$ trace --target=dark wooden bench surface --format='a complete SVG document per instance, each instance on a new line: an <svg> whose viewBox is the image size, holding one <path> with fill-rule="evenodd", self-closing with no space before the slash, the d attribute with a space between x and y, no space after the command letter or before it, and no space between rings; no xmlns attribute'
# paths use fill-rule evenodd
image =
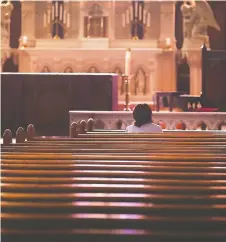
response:
<svg viewBox="0 0 226 242"><path fill-rule="evenodd" d="M226 241L226 155L225 148L226 142L219 137L206 136L191 140L185 137L172 137L168 140L163 141L150 138L146 141L128 137L124 142L120 137L112 141L109 133L109 141L97 137L89 141L79 137L74 140L61 140L31 141L3 147L1 166L1 201L2 237L3 241L48 241L104 241L108 240L117 241L170 241Z"/></svg>
<svg viewBox="0 0 226 242"><path fill-rule="evenodd" d="M20 145L22 146L16 145L18 146L6 146L2 148L2 153L9 152L25 152L29 153L36 152L50 153L54 152L61 153L72 153L79 154L84 153L82 154L95 153L103 153L126 154L142 154L159 153L157 152L166 153L176 153L181 154L193 153L193 154L197 153L226 154L226 147L218 145L213 145L205 146L201 145L197 147L192 146L180 147L176 146L178 145L172 146L167 146L160 147L156 145L151 145L148 147L141 148L134 146L135 147L119 148L92 148L88 146L87 148L80 148L72 145L66 146L68 145L47 145L49 146L41 145L33 146L25 145ZM127 146L129 145L125 145L125 147Z"/></svg>
<svg viewBox="0 0 226 242"><path fill-rule="evenodd" d="M63 153L45 153L41 152L35 153L26 153L16 152L10 153L2 153L2 159L19 159L23 160L32 159L36 160L38 159L65 160L122 160L145 161L163 161L167 160L178 161L200 161L198 160L205 161L226 161L226 155L224 154L196 154L191 153L184 155L182 155L175 152L173 155L172 153L168 154L161 153L151 154L120 154L122 155L114 154L99 154L95 153L85 154Z"/></svg>

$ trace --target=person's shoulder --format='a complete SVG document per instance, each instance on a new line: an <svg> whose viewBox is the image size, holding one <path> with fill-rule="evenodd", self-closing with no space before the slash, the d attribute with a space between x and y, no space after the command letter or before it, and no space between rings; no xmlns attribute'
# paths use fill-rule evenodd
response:
<svg viewBox="0 0 226 242"><path fill-rule="evenodd" d="M134 127L133 123L132 125L127 126L126 131L127 132L133 132Z"/></svg>
<svg viewBox="0 0 226 242"><path fill-rule="evenodd" d="M152 124L155 128L155 129L160 131L158 132L162 132L162 127L160 125L153 123Z"/></svg>

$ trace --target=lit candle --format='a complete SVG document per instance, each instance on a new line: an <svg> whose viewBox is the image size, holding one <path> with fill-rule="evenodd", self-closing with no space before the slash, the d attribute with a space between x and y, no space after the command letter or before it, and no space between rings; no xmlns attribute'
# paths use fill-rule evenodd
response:
<svg viewBox="0 0 226 242"><path fill-rule="evenodd" d="M131 51L129 48L127 51L126 49L125 58L125 76L126 74L129 78L130 74L131 62Z"/></svg>
<svg viewBox="0 0 226 242"><path fill-rule="evenodd" d="M150 27L151 25L151 15L152 14L148 13L147 18L147 27Z"/></svg>
<svg viewBox="0 0 226 242"><path fill-rule="evenodd" d="M171 47L171 39L170 38L166 38L165 41L166 47L169 48Z"/></svg>
<svg viewBox="0 0 226 242"><path fill-rule="evenodd" d="M45 12L44 14L44 27L48 26L47 25L47 17Z"/></svg>
<svg viewBox="0 0 226 242"><path fill-rule="evenodd" d="M23 47L26 47L28 43L28 37L27 36L23 36L22 39L22 43Z"/></svg>

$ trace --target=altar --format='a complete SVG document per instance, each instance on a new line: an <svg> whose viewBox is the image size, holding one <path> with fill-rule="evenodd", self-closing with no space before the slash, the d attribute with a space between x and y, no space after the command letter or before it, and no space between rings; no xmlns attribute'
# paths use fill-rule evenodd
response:
<svg viewBox="0 0 226 242"><path fill-rule="evenodd" d="M153 111L153 122L160 124L164 129L169 130L175 130L179 128L182 123L186 130L195 130L200 129L201 125L205 124L207 130L225 130L226 122L226 112L163 112L157 112ZM69 114L70 118L69 127L74 122L78 123L82 120L86 120L86 121L90 118L94 119L95 128L104 129L117 129L117 125L118 121L122 122L122 126L121 129L125 129L126 127L134 122L132 115L132 111L118 111L114 112L102 111L70 111Z"/></svg>
<svg viewBox="0 0 226 242"><path fill-rule="evenodd" d="M1 73L1 109L2 113L1 118L1 129L3 132L6 128L10 128L14 134L19 125L25 128L30 124L34 124L38 133L44 135L67 135L68 132L69 112L71 110L116 111L118 107L117 83L118 75L115 74L95 73L25 73Z"/></svg>

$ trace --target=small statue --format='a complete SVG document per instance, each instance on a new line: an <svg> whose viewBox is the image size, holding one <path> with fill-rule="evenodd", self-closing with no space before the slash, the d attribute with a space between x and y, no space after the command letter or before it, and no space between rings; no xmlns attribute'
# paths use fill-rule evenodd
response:
<svg viewBox="0 0 226 242"><path fill-rule="evenodd" d="M191 44L195 42L201 45L204 43L208 45L209 39L207 31L208 26L212 27L220 31L220 28L216 20L212 10L209 4L204 0L199 0L197 1L191 0L189 1L184 1L183 5L181 7L181 11L183 16L184 42L184 47L186 48L189 43Z"/></svg>

